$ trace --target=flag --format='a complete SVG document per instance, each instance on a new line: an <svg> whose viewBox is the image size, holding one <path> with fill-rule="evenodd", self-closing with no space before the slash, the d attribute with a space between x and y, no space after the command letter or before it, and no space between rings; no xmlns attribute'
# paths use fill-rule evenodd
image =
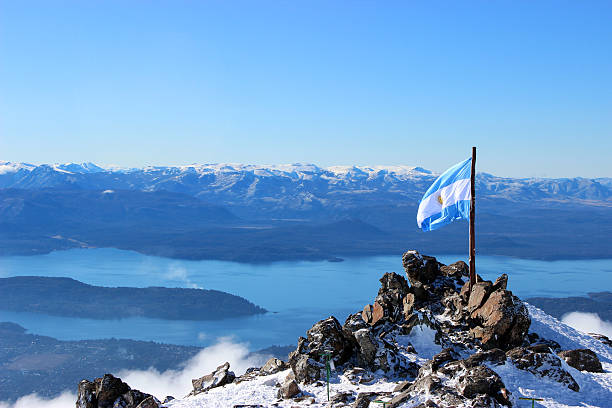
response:
<svg viewBox="0 0 612 408"><path fill-rule="evenodd" d="M462 219L469 219L469 215L471 203L471 165L472 159L470 158L457 164L446 171L431 185L424 195L419 205L417 216L417 225L424 231L429 231L434 230L450 223L455 220Z"/></svg>

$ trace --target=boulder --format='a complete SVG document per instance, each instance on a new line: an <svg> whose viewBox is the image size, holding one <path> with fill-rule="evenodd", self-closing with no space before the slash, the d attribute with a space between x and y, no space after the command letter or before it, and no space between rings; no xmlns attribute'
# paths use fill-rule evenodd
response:
<svg viewBox="0 0 612 408"><path fill-rule="evenodd" d="M561 346L556 341L542 338L536 333L529 333L527 336L528 343L532 346L539 346L543 345L547 347L547 348L556 352L561 350ZM548 349L544 351L549 351Z"/></svg>
<svg viewBox="0 0 612 408"><path fill-rule="evenodd" d="M440 272L446 276L451 278L460 279L469 276L469 266L463 261L459 261L449 265L442 265L440 268Z"/></svg>
<svg viewBox="0 0 612 408"><path fill-rule="evenodd" d="M459 392L464 396L471 399L481 395L488 396L493 398L502 405L511 406L509 398L510 393L507 390L503 382L497 373L485 366L480 365L468 369L466 373L459 377L458 384Z"/></svg>
<svg viewBox="0 0 612 408"><path fill-rule="evenodd" d="M261 375L268 375L276 373L280 371L283 371L289 368L289 365L281 360L273 357L271 358L261 367L260 372Z"/></svg>
<svg viewBox="0 0 612 408"><path fill-rule="evenodd" d="M497 291L495 290L501 289L506 290L507 288L508 276L507 274L503 274L497 278L493 285L492 291Z"/></svg>
<svg viewBox="0 0 612 408"><path fill-rule="evenodd" d="M477 326L472 328L472 334L481 341L482 345L486 348L500 348L505 350L522 345L529 328L531 321L526 307L520 300L509 291L502 289L498 289L490 294L487 300L477 309L471 313L471 318L477 322Z"/></svg>
<svg viewBox="0 0 612 408"><path fill-rule="evenodd" d="M411 395L410 391L406 390L405 390L396 395L390 400L388 404L384 404L390 408L394 408L398 407L403 404L410 399L412 395Z"/></svg>
<svg viewBox="0 0 612 408"><path fill-rule="evenodd" d="M612 340L611 340L606 336L601 334L595 333L588 333L590 336L600 341L608 346L612 348Z"/></svg>
<svg viewBox="0 0 612 408"><path fill-rule="evenodd" d="M294 356L290 356L290 365L294 374L295 378L298 382L307 384L315 382L320 379L322 370L325 366L321 363L311 358L306 354L297 354Z"/></svg>
<svg viewBox="0 0 612 408"><path fill-rule="evenodd" d="M389 313L383 305L377 301L373 303L372 310L372 316L370 324L375 325L385 317L389 314Z"/></svg>
<svg viewBox="0 0 612 408"><path fill-rule="evenodd" d="M413 285L417 282L424 284L433 282L436 277L440 274L440 265L434 257L425 256L414 250L410 250L403 254L402 261L404 267L409 281Z"/></svg>
<svg viewBox="0 0 612 408"><path fill-rule="evenodd" d="M393 390L393 392L402 392L408 390L409 388L412 384L412 382L408 381L402 381L398 383Z"/></svg>
<svg viewBox="0 0 612 408"><path fill-rule="evenodd" d="M415 302L416 299L414 294L413 293L409 293L404 296L402 303L402 308L403 316L405 320L409 320L413 313L414 306Z"/></svg>
<svg viewBox="0 0 612 408"><path fill-rule="evenodd" d="M301 391L296 381L294 380L290 380L283 383L278 392L277 398L286 399L292 398L296 396L301 393Z"/></svg>
<svg viewBox="0 0 612 408"><path fill-rule="evenodd" d="M595 353L588 349L576 349L574 350L568 350L557 353L558 356L564 359L566 363L580 371L584 371L601 373L604 372L600 361Z"/></svg>
<svg viewBox="0 0 612 408"><path fill-rule="evenodd" d="M434 356L431 361L431 367L432 371L436 371L445 364L451 361L458 360L460 357L453 349L449 348L445 348L439 353Z"/></svg>
<svg viewBox="0 0 612 408"><path fill-rule="evenodd" d="M372 305L368 304L364 306L362 313L362 318L366 323L371 324L373 317L373 309Z"/></svg>
<svg viewBox="0 0 612 408"><path fill-rule="evenodd" d="M76 408L112 408L116 407L127 408L156 408L160 405L159 401L149 394L143 393L137 390L133 390L119 378L114 377L110 374L105 374L102 378L97 378L92 382L83 379L79 384ZM143 405L146 400L147 402Z"/></svg>
<svg viewBox="0 0 612 408"><path fill-rule="evenodd" d="M370 405L371 401L375 400L378 395L377 393L373 392L363 392L358 394L355 401L352 406L352 408L368 408Z"/></svg>
<svg viewBox="0 0 612 408"><path fill-rule="evenodd" d="M76 408L97 408L98 405L97 400L96 391L96 387L95 383L87 380L82 380L78 386L78 393L77 397Z"/></svg>
<svg viewBox="0 0 612 408"><path fill-rule="evenodd" d="M378 292L378 295L383 295L394 292L399 294L404 295L409 292L409 287L408 283L404 277L394 272L389 273L385 273L379 281L381 282L381 287Z"/></svg>
<svg viewBox="0 0 612 408"><path fill-rule="evenodd" d="M464 360L464 365L467 367L473 367L484 363L488 363L494 365L504 365L507 359L505 352L499 349L495 348L490 350L476 352Z"/></svg>
<svg viewBox="0 0 612 408"><path fill-rule="evenodd" d="M330 398L329 405L332 406L345 406L349 403L355 400L355 398L351 392L337 392Z"/></svg>
<svg viewBox="0 0 612 408"><path fill-rule="evenodd" d="M159 408L160 404L158 400L154 397L150 396L146 398L135 408Z"/></svg>
<svg viewBox="0 0 612 408"><path fill-rule="evenodd" d="M549 352L539 352L523 347L518 347L506 352L506 355L517 368L528 371L541 377L546 377L563 384L573 391L579 392L579 386L572 376L563 368L559 357Z"/></svg>
<svg viewBox="0 0 612 408"><path fill-rule="evenodd" d="M116 399L130 390L130 387L120 379L110 374L106 374L101 378L95 379L96 391L96 395L99 408L112 408Z"/></svg>
<svg viewBox="0 0 612 408"><path fill-rule="evenodd" d="M355 367L345 371L343 375L349 382L355 385L369 383L375 379L374 375L370 372L360 367Z"/></svg>
<svg viewBox="0 0 612 408"><path fill-rule="evenodd" d="M219 366L211 373L192 380L193 389L189 395L192 396L205 392L213 388L220 387L233 382L236 377L232 371L228 371L231 365L227 362Z"/></svg>
<svg viewBox="0 0 612 408"><path fill-rule="evenodd" d="M491 291L493 284L489 281L485 281L481 282L478 282L473 285L472 290L469 294L467 310L470 313L482 306L482 305L488 298L492 290Z"/></svg>
<svg viewBox="0 0 612 408"><path fill-rule="evenodd" d="M366 365L370 367L374 366L378 349L378 344L376 340L369 329L364 328L355 332L354 335L355 338L359 347L359 352L361 359Z"/></svg>
<svg viewBox="0 0 612 408"><path fill-rule="evenodd" d="M351 335L350 324L346 327L346 333L339 323L336 318L332 316L316 323L312 328L307 331L307 338L299 337L297 349L289 354L289 364L294 374L297 381L301 383L311 383L317 381L320 377L321 370L325 368L325 360L324 353L329 353L331 358L336 366L338 367L345 363L351 358L355 357L354 353L356 341ZM356 317L352 317L351 322L355 321Z"/></svg>
<svg viewBox="0 0 612 408"><path fill-rule="evenodd" d="M348 316L342 328L346 336L350 337L352 334L358 330L369 327L368 323L363 319L362 313L355 313Z"/></svg>

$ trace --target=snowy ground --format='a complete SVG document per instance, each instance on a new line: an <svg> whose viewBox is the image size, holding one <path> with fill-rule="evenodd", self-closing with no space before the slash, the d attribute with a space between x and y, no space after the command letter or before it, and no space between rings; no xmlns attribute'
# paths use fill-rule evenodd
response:
<svg viewBox="0 0 612 408"><path fill-rule="evenodd" d="M565 368L579 384L581 392L575 393L560 383L538 377L526 371L519 370L508 361L505 365L490 367L499 374L508 389L513 393L515 407L530 407L531 401L518 401L519 396L543 398L543 402L536 402L536 406L553 408L584 407L612 408L612 349L597 340L566 325L533 306L527 305L532 319L531 330L545 338L555 340L565 349L587 348L597 353L606 372L601 374L595 373L581 372L563 363ZM300 386L305 395L314 397L314 404L310 401L278 400L276 396L278 389L277 384L282 383L291 370L287 370L273 375L258 377L254 380L225 386L196 396L170 402L164 406L174 408L225 408L243 404L255 405L259 404L263 407L296 407L307 406L315 408L327 406L327 390L325 386ZM354 385L343 376L336 374L331 379L331 395L341 392L351 392L355 394L362 392L391 392L397 383L391 382L378 375L372 383ZM440 347L433 345L432 332L416 330L409 340L422 357L430 358ZM419 396L402 405L402 408L412 407L427 399L426 396ZM381 404L371 403L371 407L381 407Z"/></svg>

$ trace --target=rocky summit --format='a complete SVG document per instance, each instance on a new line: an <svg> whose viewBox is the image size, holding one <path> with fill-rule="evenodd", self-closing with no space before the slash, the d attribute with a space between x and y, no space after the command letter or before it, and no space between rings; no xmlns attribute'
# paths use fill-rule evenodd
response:
<svg viewBox="0 0 612 408"><path fill-rule="evenodd" d="M184 400L172 400L160 405L170 407L267 407L322 406L363 408L384 407L519 407L519 396L549 396L550 406L581 406L581 401L590 401L590 406L612 406L612 352L604 335L596 338L580 334L551 317L523 302L508 289L509 277L501 274L495 281L487 281L479 277L470 292L467 265L463 262L445 265L416 251L407 251L402 258L405 274L385 273L380 279L381 286L372 302L349 316L343 324L332 316L315 323L299 341L286 362L273 358L260 368L251 368L243 375L235 376L227 362L213 372L193 381L193 390ZM79 388L79 400L95 400L95 393L86 390L99 388L97 379L95 384L83 382ZM555 405L557 396L577 405ZM112 394L125 399L126 388ZM328 400L326 383L329 379L331 392ZM104 405L76 405L91 408ZM609 400L611 405L596 405ZM588 388L581 393L581 383ZM566 345L590 346L570 348Z"/></svg>

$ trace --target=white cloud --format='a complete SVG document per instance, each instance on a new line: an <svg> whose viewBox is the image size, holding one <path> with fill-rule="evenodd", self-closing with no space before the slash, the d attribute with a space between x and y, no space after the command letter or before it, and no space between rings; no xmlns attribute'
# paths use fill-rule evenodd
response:
<svg viewBox="0 0 612 408"><path fill-rule="evenodd" d="M188 287L196 289L203 289L191 280L188 273L187 269L183 266L177 263L173 263L168 266L168 271L165 275L166 279L183 281L186 285Z"/></svg>
<svg viewBox="0 0 612 408"><path fill-rule="evenodd" d="M602 334L612 339L612 323L601 319L597 314L593 313L576 312L572 312L562 317L562 322L574 328L575 329L585 333L595 333Z"/></svg>
<svg viewBox="0 0 612 408"><path fill-rule="evenodd" d="M181 399L192 390L191 380L210 373L216 368L227 361L230 365L230 370L239 375L243 374L248 367L261 366L265 361L265 356L249 356L249 352L245 345L234 343L228 339L220 339L219 343L204 349L191 359L179 370L169 370L161 373L155 369L126 371L120 372L116 375L132 387L146 393L152 394L162 401L168 394Z"/></svg>
<svg viewBox="0 0 612 408"><path fill-rule="evenodd" d="M210 373L219 366L226 362L230 362L230 370L237 375L243 374L247 368L263 365L269 356L255 355L249 356L249 351L245 345L232 342L231 338L220 338L218 344L205 348L187 362L179 369L160 372L152 368L148 370L125 370L113 374L120 378L132 388L154 395L162 401L168 394L181 399L192 390L191 380ZM66 391L54 399L44 399L35 394L22 397L12 404L0 401L0 408L65 408L74 407L77 396L73 393Z"/></svg>
<svg viewBox="0 0 612 408"><path fill-rule="evenodd" d="M34 408L32 407L41 408L63 408L74 407L76 402L77 396L70 392L66 391L56 398L48 399L40 397L36 394L31 394L20 398L13 404L5 402L0 402L0 408Z"/></svg>

